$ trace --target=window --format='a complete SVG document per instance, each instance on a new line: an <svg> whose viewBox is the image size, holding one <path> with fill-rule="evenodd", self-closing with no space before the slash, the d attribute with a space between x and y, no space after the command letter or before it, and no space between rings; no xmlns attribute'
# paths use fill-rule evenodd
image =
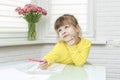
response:
<svg viewBox="0 0 120 80"><path fill-rule="evenodd" d="M84 37L88 38L92 40L96 40L96 35L95 31L96 31L94 26L95 26L93 22L94 22L93 12L94 6L93 8L94 2L94 0L2 0L4 1L0 2L0 42L4 42L4 43L12 41L13 43L15 40L15 44L19 41L23 41L22 43L26 43L24 42L25 40L27 44L28 43L33 43L27 41L27 33L28 29L27 26L27 22L15 12L15 8L19 6L23 7L26 3L30 3L31 2L45 7L46 10L47 8L48 13L47 17L46 17L40 21L39 25L38 23L39 29L39 35L38 33L39 40L32 42L39 43L55 43L57 41L56 36L57 38L56 32L54 30L54 23L57 18L62 15L67 13L72 14L76 17L82 29L83 37ZM19 44L21 44L20 42Z"/></svg>
<svg viewBox="0 0 120 80"><path fill-rule="evenodd" d="M67 13L68 14L73 14L77 19L82 29L82 35L85 37L92 39L94 39L94 35L95 33L93 25L93 0L51 0L51 6L52 4L51 8L51 12L50 25L47 30L46 33L46 37L52 38L56 36L56 34L54 30L54 23L57 18L62 15ZM54 35L49 35L52 34Z"/></svg>
<svg viewBox="0 0 120 80"><path fill-rule="evenodd" d="M6 42L19 40L20 41L28 40L26 39L27 35L26 35L28 30L26 21L21 17L16 13L18 12L15 12L15 8L19 6L23 7L26 3L30 3L32 1L30 0L4 0L0 2L0 42Z"/></svg>

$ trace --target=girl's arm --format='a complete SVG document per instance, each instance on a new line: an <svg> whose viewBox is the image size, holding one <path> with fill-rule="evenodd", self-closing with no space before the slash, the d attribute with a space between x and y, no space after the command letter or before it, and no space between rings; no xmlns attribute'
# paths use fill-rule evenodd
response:
<svg viewBox="0 0 120 80"><path fill-rule="evenodd" d="M75 45L69 47L68 49L70 53L71 57L73 61L76 66L82 66L86 61L91 47L91 43L92 42L89 41L85 42L85 44L83 46Z"/></svg>
<svg viewBox="0 0 120 80"><path fill-rule="evenodd" d="M49 63L48 67L49 66L53 63L55 62L55 60L59 58L59 51L60 53L59 49L60 51L59 43L59 41L50 52L45 56L44 56L43 60L44 59Z"/></svg>

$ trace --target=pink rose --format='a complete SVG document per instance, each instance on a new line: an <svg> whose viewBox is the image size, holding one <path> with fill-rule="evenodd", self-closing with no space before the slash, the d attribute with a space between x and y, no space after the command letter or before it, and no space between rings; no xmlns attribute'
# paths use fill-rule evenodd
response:
<svg viewBox="0 0 120 80"><path fill-rule="evenodd" d="M47 15L47 11L44 9L42 9L42 13L43 15Z"/></svg>

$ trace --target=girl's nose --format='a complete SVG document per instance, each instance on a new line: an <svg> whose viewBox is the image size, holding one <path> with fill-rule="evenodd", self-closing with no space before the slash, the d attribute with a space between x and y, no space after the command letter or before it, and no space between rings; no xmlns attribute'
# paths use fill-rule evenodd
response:
<svg viewBox="0 0 120 80"><path fill-rule="evenodd" d="M64 29L62 32L62 35L66 33L66 31Z"/></svg>

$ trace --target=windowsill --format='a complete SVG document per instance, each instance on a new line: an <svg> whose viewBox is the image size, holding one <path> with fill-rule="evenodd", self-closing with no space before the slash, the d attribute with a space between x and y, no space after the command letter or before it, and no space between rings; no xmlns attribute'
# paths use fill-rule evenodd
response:
<svg viewBox="0 0 120 80"><path fill-rule="evenodd" d="M15 41L7 42L0 43L0 47L9 46L15 46L19 45L17 46L22 45L33 45L38 44L42 44L44 43L40 40L37 40L33 41L17 41L13 42Z"/></svg>
<svg viewBox="0 0 120 80"><path fill-rule="evenodd" d="M93 44L105 45L106 43L106 41L92 41L92 45Z"/></svg>
<svg viewBox="0 0 120 80"><path fill-rule="evenodd" d="M19 45L17 46L22 45L29 45L42 44L52 44L57 43L53 40L48 40L50 41L42 40L37 40L35 41L19 41L11 42L7 42L3 43L5 42L0 43L0 47L11 46L16 46ZM92 44L99 45L105 45L106 43L106 41L92 41Z"/></svg>

